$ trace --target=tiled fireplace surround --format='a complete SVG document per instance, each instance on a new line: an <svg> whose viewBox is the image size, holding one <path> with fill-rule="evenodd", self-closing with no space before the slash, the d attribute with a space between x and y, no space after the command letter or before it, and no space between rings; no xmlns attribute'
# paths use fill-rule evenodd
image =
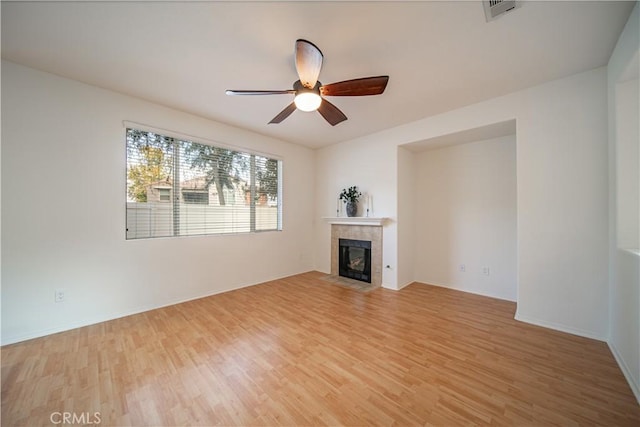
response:
<svg viewBox="0 0 640 427"><path fill-rule="evenodd" d="M371 241L371 284L375 286L381 286L382 282L382 226L360 225L331 224L331 275L335 276L339 276L339 248L339 239L347 239Z"/></svg>

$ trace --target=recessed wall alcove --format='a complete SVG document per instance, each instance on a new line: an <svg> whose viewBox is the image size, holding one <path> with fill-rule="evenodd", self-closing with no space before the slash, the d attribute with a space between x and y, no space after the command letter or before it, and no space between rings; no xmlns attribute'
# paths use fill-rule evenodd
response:
<svg viewBox="0 0 640 427"><path fill-rule="evenodd" d="M513 301L517 300L517 198L516 165L516 123L515 119L441 136L402 146L404 153L399 153L400 164L399 205L399 247L413 258L413 274L416 281Z"/></svg>

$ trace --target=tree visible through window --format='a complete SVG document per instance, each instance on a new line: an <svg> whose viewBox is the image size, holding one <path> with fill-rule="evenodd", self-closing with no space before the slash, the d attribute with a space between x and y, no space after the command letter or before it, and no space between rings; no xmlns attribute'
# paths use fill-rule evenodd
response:
<svg viewBox="0 0 640 427"><path fill-rule="evenodd" d="M235 233L281 229L280 182L281 161L267 157L165 136L159 134L133 129L127 129L127 239L207 234Z"/></svg>

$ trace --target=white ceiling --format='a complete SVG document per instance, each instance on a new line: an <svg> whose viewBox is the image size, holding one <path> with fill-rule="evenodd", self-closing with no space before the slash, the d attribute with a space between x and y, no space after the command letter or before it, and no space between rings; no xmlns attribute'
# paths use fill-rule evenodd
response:
<svg viewBox="0 0 640 427"><path fill-rule="evenodd" d="M579 72L605 65L635 2L588 1L584 2L524 2L521 7L487 24L480 1L418 2L245 2L2 2L2 55L5 59L281 139L315 148L344 141ZM330 98L350 119L332 128L319 114L296 111L280 125L266 124L292 100L290 95L239 97L225 96L225 89L289 89L297 78L293 58L294 41L302 37L315 43L324 52L324 64L319 79L324 83L375 75L390 75L386 92L381 96Z"/></svg>

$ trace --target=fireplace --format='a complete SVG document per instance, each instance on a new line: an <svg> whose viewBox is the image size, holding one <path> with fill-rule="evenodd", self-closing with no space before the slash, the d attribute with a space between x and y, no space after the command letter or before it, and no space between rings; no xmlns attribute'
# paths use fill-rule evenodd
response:
<svg viewBox="0 0 640 427"><path fill-rule="evenodd" d="M347 239L339 238L339 275L345 277L369 283L371 283L371 241Z"/></svg>
<svg viewBox="0 0 640 427"><path fill-rule="evenodd" d="M344 249L340 247L340 240L350 240L370 242L370 246L362 249L369 249L365 256L369 257L368 270L367 272L355 270L362 276L370 276L363 282L376 286L382 286L382 234L383 228L381 225L361 224L345 224L341 221L355 219L353 218L339 218L340 223L331 223L331 275L339 278L344 275L339 271L342 265L343 272L346 266L348 270L349 264L341 264L340 257L344 257ZM349 249L350 259L352 256L352 249ZM356 216L355 220L359 220Z"/></svg>

